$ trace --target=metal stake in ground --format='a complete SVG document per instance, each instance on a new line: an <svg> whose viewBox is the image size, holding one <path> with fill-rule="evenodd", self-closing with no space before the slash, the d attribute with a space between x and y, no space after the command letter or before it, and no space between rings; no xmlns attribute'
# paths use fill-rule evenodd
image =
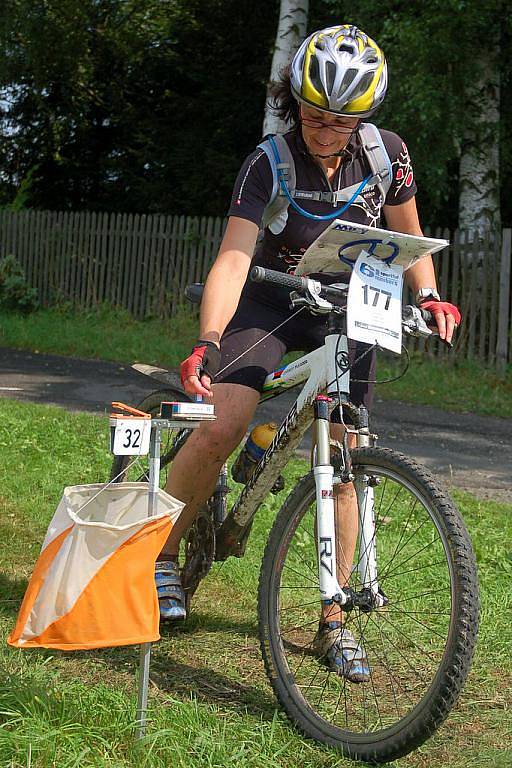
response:
<svg viewBox="0 0 512 768"><path fill-rule="evenodd" d="M138 695L138 699L136 721L137 725L136 738L140 739L144 737L145 731L147 710L151 649L151 643L147 642L141 645L140 651ZM161 431L159 420L152 420L149 459L148 502L148 517L155 515L159 486Z"/></svg>

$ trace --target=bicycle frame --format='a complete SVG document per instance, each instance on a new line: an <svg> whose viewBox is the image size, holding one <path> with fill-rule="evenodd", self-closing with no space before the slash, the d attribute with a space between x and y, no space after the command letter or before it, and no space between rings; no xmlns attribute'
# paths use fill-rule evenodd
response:
<svg viewBox="0 0 512 768"><path fill-rule="evenodd" d="M262 402L304 382L303 388L279 428L272 442L260 460L218 532L221 551L231 555L238 542L244 542L254 516L309 427L314 422L314 439L316 447L313 470L316 488L317 510L317 542L320 596L323 601L345 604L350 598L337 581L335 511L333 487L334 472L331 455L327 399L330 394L341 398L341 403L349 401L350 379L348 357L348 341L345 333L335 332L326 336L323 346L267 376L263 388ZM359 565L362 586L370 589L376 600L378 595L373 508L373 488L365 484L357 490L360 513L360 548Z"/></svg>

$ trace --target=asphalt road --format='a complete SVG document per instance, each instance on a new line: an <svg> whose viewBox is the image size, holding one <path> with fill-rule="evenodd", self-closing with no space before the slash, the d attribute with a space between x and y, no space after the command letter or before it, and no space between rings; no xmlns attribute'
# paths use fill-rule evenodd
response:
<svg viewBox="0 0 512 768"><path fill-rule="evenodd" d="M468 488L481 496L512 502L512 420L443 411L435 408L376 398L371 428L379 434L379 443L410 455L425 464L448 485ZM63 357L0 348L0 396L62 406L68 410L107 413L113 400L136 405L146 394L162 386L127 366L114 363ZM294 393L290 392L262 405L258 412L257 421L280 420L285 414L294 398Z"/></svg>

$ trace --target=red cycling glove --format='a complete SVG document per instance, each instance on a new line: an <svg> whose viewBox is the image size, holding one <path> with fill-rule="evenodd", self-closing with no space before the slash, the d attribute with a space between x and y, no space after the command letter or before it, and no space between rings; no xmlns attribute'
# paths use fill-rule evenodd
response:
<svg viewBox="0 0 512 768"><path fill-rule="evenodd" d="M193 348L191 355L182 362L180 368L182 385L185 386L185 380L191 376L196 376L200 379L203 374L206 374L212 381L220 368L220 350L214 342L203 340L199 340Z"/></svg>
<svg viewBox="0 0 512 768"><path fill-rule="evenodd" d="M453 315L456 325L459 326L461 322L461 314L458 308L454 305L450 303L436 300L428 300L420 303L420 308L427 310L434 315L440 313Z"/></svg>

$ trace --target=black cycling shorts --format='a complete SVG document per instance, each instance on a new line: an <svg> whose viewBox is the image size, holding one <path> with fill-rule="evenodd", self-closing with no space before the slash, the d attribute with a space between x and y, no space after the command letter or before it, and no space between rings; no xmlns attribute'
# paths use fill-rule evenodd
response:
<svg viewBox="0 0 512 768"><path fill-rule="evenodd" d="M243 295L235 314L222 336L220 373L215 377L215 383L231 383L244 385L261 392L266 375L278 368L284 355L293 351L310 352L322 345L327 334L327 320L325 316L313 316L305 308L295 317L285 322L296 310L271 308ZM365 405L370 411L373 399L373 384L368 382L375 380L375 349L365 355L369 345L349 340L349 357L352 364L351 373L350 398L354 405ZM252 349L253 345L269 333L268 337Z"/></svg>

